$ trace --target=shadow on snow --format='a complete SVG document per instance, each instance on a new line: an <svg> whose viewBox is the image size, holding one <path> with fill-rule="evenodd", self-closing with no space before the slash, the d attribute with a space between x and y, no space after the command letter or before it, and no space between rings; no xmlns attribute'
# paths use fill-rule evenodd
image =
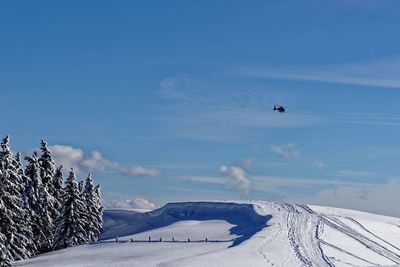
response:
<svg viewBox="0 0 400 267"><path fill-rule="evenodd" d="M148 212L142 213L126 210L106 210L104 214L104 231L101 237L102 240L136 234L159 228L168 226L176 222L191 220L199 221L216 220L223 220L234 225L230 230L230 234L238 236L232 240L220 240L222 242L233 241L230 247L236 246L248 239L264 228L268 226L267 222L271 219L272 215L261 215L256 212L252 204L247 204L220 202L186 202L182 203L170 203L161 208ZM219 240L212 240L217 243Z"/></svg>

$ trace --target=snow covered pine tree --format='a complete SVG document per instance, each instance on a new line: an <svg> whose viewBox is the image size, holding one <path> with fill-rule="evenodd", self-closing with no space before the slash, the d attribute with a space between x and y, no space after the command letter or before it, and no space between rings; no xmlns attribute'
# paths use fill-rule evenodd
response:
<svg viewBox="0 0 400 267"><path fill-rule="evenodd" d="M42 183L46 188L49 194L53 197L51 207L49 207L49 213L54 221L58 216L58 209L61 204L60 204L59 200L54 197L59 194L56 191L55 184L55 178L56 170L55 163L52 157L50 150L48 149L47 142L41 139L41 145L40 150L41 148L42 154L39 159L40 169L40 176L42 180Z"/></svg>
<svg viewBox="0 0 400 267"><path fill-rule="evenodd" d="M53 182L55 191L54 193L54 197L57 201L54 203L58 205L57 207L57 211L60 208L64 193L64 182L63 173L62 171L63 167L61 164L56 170Z"/></svg>
<svg viewBox="0 0 400 267"><path fill-rule="evenodd" d="M49 194L47 186L44 185L40 176L40 165L37 154L35 151L32 156L24 158L28 161L25 173L29 181L28 187L26 189L26 198L31 212L30 216L35 245L39 252L45 252L51 249L53 244L54 222L51 214L54 212L54 198Z"/></svg>
<svg viewBox="0 0 400 267"><path fill-rule="evenodd" d="M101 190L100 185L96 185L95 190L95 201L97 212L97 219L99 231L101 233L103 229L103 210L104 208L102 202L101 194Z"/></svg>
<svg viewBox="0 0 400 267"><path fill-rule="evenodd" d="M12 257L7 248L6 237L5 235L0 232L0 266L2 267L11 266L12 258ZM2 206L1 208L2 203L0 203L0 212L2 212Z"/></svg>
<svg viewBox="0 0 400 267"><path fill-rule="evenodd" d="M78 187L79 193L82 199L84 199L84 194L83 196L84 192L84 183L85 183L84 181L80 181L79 183L78 181Z"/></svg>
<svg viewBox="0 0 400 267"><path fill-rule="evenodd" d="M1 141L0 156L0 267L9 267L13 261L27 258L41 252L82 244L86 242L95 242L101 232L103 223L102 218L103 210L100 193L100 185L94 187L91 175L87 176L86 183L80 182L80 191L73 170L71 170L64 189L62 166L56 169L55 164L46 142L42 140L41 145L42 154L40 158L35 151L31 157L25 157L28 163L25 172L22 168L21 158L18 152L15 156L12 152L8 135Z"/></svg>
<svg viewBox="0 0 400 267"><path fill-rule="evenodd" d="M55 243L54 241L53 249L55 250L85 243L86 232L85 231L85 225L87 225L86 216L86 209L85 205L80 196L78 187L73 169L71 169L69 176L66 182L65 192L61 207L60 208L60 212L56 222Z"/></svg>
<svg viewBox="0 0 400 267"><path fill-rule="evenodd" d="M99 189L96 190L94 186L91 174L90 173L86 179L83 194L86 207L87 215L87 224L85 225L86 237L88 242L96 242L101 232L102 228L102 208L101 201L99 197Z"/></svg>
<svg viewBox="0 0 400 267"><path fill-rule="evenodd" d="M18 176L21 174L20 166L17 158L13 155L9 141L9 137L7 136L1 141L0 162L0 230L1 228L0 242L6 242L0 244L1 255L4 259L0 265L7 266L9 261L13 260L26 259L33 253L28 248L29 241L27 237L27 234L30 230L25 222L25 212L23 208L23 202L21 194L23 190L23 184L22 177Z"/></svg>
<svg viewBox="0 0 400 267"><path fill-rule="evenodd" d="M29 178L25 175L24 171L22 168L21 156L19 152L18 152L15 157L16 163L18 167L18 175L20 178L22 182L21 189L21 198L22 198L24 214L23 213L24 219L23 221L24 227L22 230L22 234L24 234L27 239L26 249L30 252L31 256L35 255L37 253L37 249L34 240L33 232L32 231L31 212L30 207L29 207L26 195L26 188L28 188L28 182Z"/></svg>

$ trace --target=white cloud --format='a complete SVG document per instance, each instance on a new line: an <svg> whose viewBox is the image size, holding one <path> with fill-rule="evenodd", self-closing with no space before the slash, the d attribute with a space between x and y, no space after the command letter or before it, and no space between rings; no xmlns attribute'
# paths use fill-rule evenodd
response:
<svg viewBox="0 0 400 267"><path fill-rule="evenodd" d="M246 193L250 193L249 192L251 188L252 184L246 172L242 167L236 166L227 166L224 165L220 166L220 173L223 174L228 175L231 179L228 180L228 185L242 190Z"/></svg>
<svg viewBox="0 0 400 267"><path fill-rule="evenodd" d="M141 166L133 166L129 168L128 171L129 174L135 176L141 175L150 176L158 176L160 175L160 171L156 169L152 168L145 168Z"/></svg>
<svg viewBox="0 0 400 267"><path fill-rule="evenodd" d="M363 183L344 180L324 178L325 177L316 178L306 177L308 178L300 177L294 178L290 177L274 176L268 176L262 175L264 176L252 176L252 179L256 188L260 190L267 190L273 188L284 187L288 186L299 187L310 187L308 188L326 186L324 187L345 186L354 187L361 186L374 186L378 183Z"/></svg>
<svg viewBox="0 0 400 267"><path fill-rule="evenodd" d="M259 150L261 147L262 146L258 144L254 144L253 146L252 144L252 149L255 150Z"/></svg>
<svg viewBox="0 0 400 267"><path fill-rule="evenodd" d="M188 101L193 100L193 91L191 90L195 84L195 87L202 86L198 80L194 80L189 78L182 75L177 76L172 76L166 78L160 82L160 88L159 93L164 97L170 99L183 100Z"/></svg>
<svg viewBox="0 0 400 267"><path fill-rule="evenodd" d="M400 88L400 74L398 70L400 66L400 56L393 56L367 61L335 65L319 66L303 66L292 68L283 68L279 69L275 68L260 68L258 67L242 68L238 70L239 74L252 77L265 78L270 78L298 80L344 84L349 84L369 86L382 87Z"/></svg>
<svg viewBox="0 0 400 267"><path fill-rule="evenodd" d="M120 199L112 200L108 202L106 202L107 208L111 208L132 209L141 209L152 210L154 209L158 206L146 198L139 198L129 199Z"/></svg>
<svg viewBox="0 0 400 267"><path fill-rule="evenodd" d="M326 178L312 179L300 178L293 178L266 176L252 176L252 180L256 189L269 193L272 192L286 196L284 201L303 203L318 205L352 209L392 216L400 217L400 207L397 200L400 193L400 179L394 179L388 182L376 183L378 182L354 182L346 180L334 180ZM287 190L288 186L294 189L299 188L305 188L312 190L313 194L308 193L304 195Z"/></svg>
<svg viewBox="0 0 400 267"><path fill-rule="evenodd" d="M120 164L116 162L110 161L104 158L102 154L98 151L97 152L96 150L91 152L91 154L82 161L81 164L86 167L90 170L99 170L103 171L108 170L119 171L121 168Z"/></svg>
<svg viewBox="0 0 400 267"><path fill-rule="evenodd" d="M321 160L317 159L313 159L311 160L310 160L312 165L315 167L316 167L321 170L323 170L326 166L326 164Z"/></svg>
<svg viewBox="0 0 400 267"><path fill-rule="evenodd" d="M245 182L244 185L249 185L261 192L264 192L265 197L272 196L280 196L282 201L288 202L303 203L352 209L387 215L400 217L400 207L397 201L400 191L400 180L393 180L387 183L367 182L354 182L346 180L342 180L325 178L304 178L300 177L296 178L290 177L268 176L251 176L251 182ZM197 183L206 183L220 185L227 185L235 174L240 182L242 177L246 181L246 174L243 169L241 170L235 167L221 166L219 171L225 174L229 177L213 176L198 176L180 177L183 179ZM299 189L307 189L305 194L297 191Z"/></svg>
<svg viewBox="0 0 400 267"><path fill-rule="evenodd" d="M363 185L341 186L319 192L315 197L310 200L311 204L338 207L352 209L388 215L400 217L400 207L397 200L400 193L400 180L393 180L385 184Z"/></svg>
<svg viewBox="0 0 400 267"><path fill-rule="evenodd" d="M299 159L301 156L301 151L298 147L293 144L289 143L290 144L272 145L270 146L272 151L276 153L281 156L285 157L287 159Z"/></svg>
<svg viewBox="0 0 400 267"><path fill-rule="evenodd" d="M369 171L351 170L339 170L333 173L334 176L349 178L364 178L377 176L377 173Z"/></svg>
<svg viewBox="0 0 400 267"><path fill-rule="evenodd" d="M251 167L251 166L256 160L256 158L254 157L250 157L252 158L244 159L242 165L243 163L243 167L247 169Z"/></svg>
<svg viewBox="0 0 400 267"><path fill-rule="evenodd" d="M185 177L181 177L181 179L193 182L203 183L216 184L227 184L228 182L227 178L222 177L206 176L183 176Z"/></svg>
<svg viewBox="0 0 400 267"><path fill-rule="evenodd" d="M85 156L83 150L69 146L59 145L54 145L49 147L50 150L54 159L58 165L63 165L65 169L66 168L68 169L73 168L77 171L80 171L81 167L81 164L84 159Z"/></svg>
<svg viewBox="0 0 400 267"><path fill-rule="evenodd" d="M95 150L88 155L81 149L63 145L54 145L49 147L55 160L58 165L63 165L66 169L73 168L76 172L89 171L110 171L115 172L122 175L133 176L160 176L160 171L156 169L151 168L147 168L140 166L135 165L131 166L128 166L124 164L106 159L99 151Z"/></svg>

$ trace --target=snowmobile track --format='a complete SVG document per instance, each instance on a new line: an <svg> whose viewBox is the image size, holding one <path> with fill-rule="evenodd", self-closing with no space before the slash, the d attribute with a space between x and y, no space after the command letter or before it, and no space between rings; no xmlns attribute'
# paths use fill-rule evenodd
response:
<svg viewBox="0 0 400 267"><path fill-rule="evenodd" d="M328 257L325 256L320 245L319 235L322 228L320 217L315 215L316 213L306 206L287 204L283 204L282 207L287 211L286 219L288 234L288 238L291 246L296 256L303 266L316 266L320 267L325 266L333 267L334 266ZM313 235L304 235L305 232L313 233Z"/></svg>
<svg viewBox="0 0 400 267"><path fill-rule="evenodd" d="M306 205L285 204L280 205L286 213L286 218L287 234L291 248L300 262L302 266L326 266L333 267L335 265L331 258L324 254L322 245L330 247L357 259L373 265L377 264L361 258L330 243L321 239L325 227L329 227L334 230L339 232L356 241L371 251L371 253L375 253L389 260L395 264L400 264L400 254L395 251L400 252L399 248L373 233L356 220L348 217L342 217L356 226L351 227L336 216L331 216L323 214L319 214ZM387 249L382 243L390 246L393 250ZM311 235L304 235L304 233L314 233ZM357 227L362 231L356 231Z"/></svg>

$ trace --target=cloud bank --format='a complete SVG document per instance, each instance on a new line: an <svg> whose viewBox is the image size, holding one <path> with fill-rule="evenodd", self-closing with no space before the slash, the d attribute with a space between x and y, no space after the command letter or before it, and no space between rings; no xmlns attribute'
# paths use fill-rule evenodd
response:
<svg viewBox="0 0 400 267"><path fill-rule="evenodd" d="M112 208L131 209L142 209L151 210L156 209L157 205L147 199L138 197L139 198L129 199L116 199L105 203L107 208Z"/></svg>
<svg viewBox="0 0 400 267"><path fill-rule="evenodd" d="M91 171L109 171L117 173L121 175L128 176L160 176L160 171L156 169L152 168L148 168L141 166L133 165L129 166L118 162L107 159L97 150L92 151L90 154L86 154L82 149L70 146L60 145L54 145L49 147L50 150L57 164L62 165L68 169L73 167L76 172Z"/></svg>
<svg viewBox="0 0 400 267"><path fill-rule="evenodd" d="M321 191L317 193L315 197L310 200L312 204L320 205L338 207L358 210L393 216L400 217L400 207L397 200L400 193L400 180L392 180L386 183L371 185L365 185L341 186L334 188Z"/></svg>

